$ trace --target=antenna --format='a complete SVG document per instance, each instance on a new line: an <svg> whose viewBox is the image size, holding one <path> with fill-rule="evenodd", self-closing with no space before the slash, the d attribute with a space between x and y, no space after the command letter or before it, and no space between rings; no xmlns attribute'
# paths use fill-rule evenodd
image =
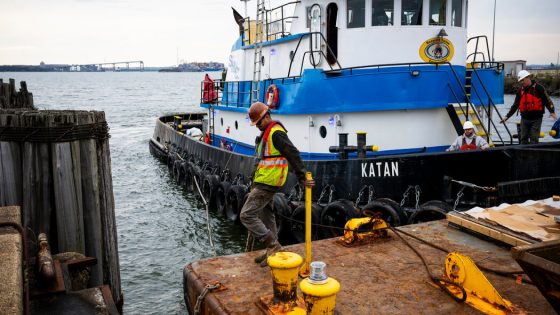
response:
<svg viewBox="0 0 560 315"><path fill-rule="evenodd" d="M495 61L494 56L494 49L495 33L495 29L496 11L496 1L498 0L494 0L494 11L493 26L492 43L492 52L491 61Z"/></svg>
<svg viewBox="0 0 560 315"><path fill-rule="evenodd" d="M251 0L241 0L239 1L244 2L244 18L247 18L248 16L247 6L247 2Z"/></svg>

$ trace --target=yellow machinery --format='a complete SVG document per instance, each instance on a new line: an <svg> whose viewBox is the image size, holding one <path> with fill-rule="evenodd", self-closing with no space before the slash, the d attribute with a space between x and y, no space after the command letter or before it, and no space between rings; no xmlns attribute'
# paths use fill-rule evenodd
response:
<svg viewBox="0 0 560 315"><path fill-rule="evenodd" d="M373 240L387 237L387 230L388 226L384 220L378 218L368 217L358 218L351 219L346 223L344 235L337 242L345 246L354 246ZM367 227L367 231L360 232L360 230L365 230Z"/></svg>
<svg viewBox="0 0 560 315"><path fill-rule="evenodd" d="M265 296L260 298L261 306L267 314L306 314L305 309L305 304L302 298L297 298L298 272L303 260L301 256L295 253L289 252L278 252L268 258L268 265L270 265L273 282L273 294Z"/></svg>
<svg viewBox="0 0 560 315"><path fill-rule="evenodd" d="M445 260L445 275L450 281L463 287L467 295L465 302L475 308L486 314L505 314L512 310L512 304L507 300L502 298L497 291L469 257L463 255L456 252L453 252L448 254ZM458 287L442 282L453 295L462 298L463 293Z"/></svg>
<svg viewBox="0 0 560 315"><path fill-rule="evenodd" d="M311 262L311 274L308 278L304 279L300 282L300 288L303 293L307 312L307 314L314 315L325 315L334 314L336 303L336 294L340 289L340 285L338 281L330 277L327 277L325 270L326 264L320 261Z"/></svg>

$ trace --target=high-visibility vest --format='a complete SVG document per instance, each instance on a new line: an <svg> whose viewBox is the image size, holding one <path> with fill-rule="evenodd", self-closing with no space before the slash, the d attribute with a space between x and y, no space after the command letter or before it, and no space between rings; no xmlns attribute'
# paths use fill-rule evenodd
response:
<svg viewBox="0 0 560 315"><path fill-rule="evenodd" d="M519 109L522 113L530 111L543 111L543 107L542 100L536 96L536 84L534 83L527 91L522 87L520 91L521 96Z"/></svg>
<svg viewBox="0 0 560 315"><path fill-rule="evenodd" d="M260 142L257 147L256 154L259 160L255 173L254 180L255 183L260 183L272 186L280 187L285 184L288 173L288 162L275 147L272 138L273 134L278 131L286 132L285 127L284 129L280 122L272 121L265 131Z"/></svg>

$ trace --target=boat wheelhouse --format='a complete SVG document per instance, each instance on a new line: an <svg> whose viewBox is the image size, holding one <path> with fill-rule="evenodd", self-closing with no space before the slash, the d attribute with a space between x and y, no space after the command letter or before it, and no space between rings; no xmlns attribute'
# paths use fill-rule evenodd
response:
<svg viewBox="0 0 560 315"><path fill-rule="evenodd" d="M270 10L260 0L257 18L240 18L240 35L233 46L229 57L227 75L225 81L214 81L212 86L203 82L201 106L210 110L209 129L214 145L230 147L243 154L252 154L257 130L249 125L247 110L251 103L258 100L273 105L272 117L283 122L290 134L298 134L292 140L305 159L314 160L337 159L339 154L328 151L330 147L339 145L339 134L367 133L367 143L377 147L378 152L368 152L367 156L403 153L444 151L462 129L460 121L469 120L476 122L479 135L485 135L495 143L512 141L508 130L505 137L494 131L492 140L489 132L496 127L488 117L497 116L493 105L503 103L503 65L490 61L487 42L482 36L471 40L473 52L467 62L467 0L371 0L309 1L305 0L286 3ZM347 145L357 145L357 137L349 136Z"/></svg>

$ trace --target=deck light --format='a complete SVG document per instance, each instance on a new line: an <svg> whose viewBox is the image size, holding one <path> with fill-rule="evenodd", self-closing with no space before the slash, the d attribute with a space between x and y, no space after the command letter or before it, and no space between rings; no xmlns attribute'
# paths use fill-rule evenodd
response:
<svg viewBox="0 0 560 315"><path fill-rule="evenodd" d="M340 127L341 125L342 127L341 119L339 115L337 113L334 117L336 122L336 126Z"/></svg>

